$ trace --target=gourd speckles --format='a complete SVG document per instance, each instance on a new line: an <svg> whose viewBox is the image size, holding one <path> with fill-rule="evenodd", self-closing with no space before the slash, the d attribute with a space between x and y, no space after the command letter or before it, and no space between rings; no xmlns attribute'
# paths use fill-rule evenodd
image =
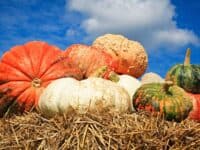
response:
<svg viewBox="0 0 200 150"><path fill-rule="evenodd" d="M137 91L133 98L133 104L136 110L140 110L140 109L149 111L153 112L157 112L164 115L164 116L167 120L171 120L180 121L188 117L189 112L192 110L192 104L191 99L186 93L183 89L175 85L170 85L173 83L169 83L168 82L164 83L151 83L142 85Z"/></svg>
<svg viewBox="0 0 200 150"><path fill-rule="evenodd" d="M133 76L136 77L140 77L145 71L147 67L148 63L148 57L146 52L143 46L138 42L130 40L121 35L109 34L105 34L105 35L98 37L93 43L94 46L102 48L107 52L110 54L120 62L117 70L114 71L117 73L124 74L128 74Z"/></svg>

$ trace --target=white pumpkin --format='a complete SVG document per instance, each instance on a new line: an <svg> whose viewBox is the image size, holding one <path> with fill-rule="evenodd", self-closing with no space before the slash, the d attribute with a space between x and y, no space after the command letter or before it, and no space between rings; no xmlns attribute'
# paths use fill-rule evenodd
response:
<svg viewBox="0 0 200 150"><path fill-rule="evenodd" d="M117 77L111 77L111 81L113 78L116 78L113 81L117 83L117 84L125 89L128 93L130 97L131 101L131 110L134 111L135 111L135 110L132 103L132 98L135 93L137 90L141 85L140 81L137 79L129 75L124 75L126 74L120 75L118 75L114 73L115 74L110 75L116 76Z"/></svg>
<svg viewBox="0 0 200 150"><path fill-rule="evenodd" d="M128 75L119 75L119 81L116 83L125 89L128 93L131 99L132 99L132 98L136 91L141 85L140 81L133 77Z"/></svg>
<svg viewBox="0 0 200 150"><path fill-rule="evenodd" d="M130 98L127 92L121 87L115 83L111 81L96 77L92 77L85 80L79 81L73 78L64 78L56 80L49 84L40 97L39 102L39 110L47 116L53 116L56 114L61 114L66 113L70 110L73 109L79 113L84 113L90 110L97 110L101 108L110 108L116 111L123 112L130 111L131 107Z"/></svg>
<svg viewBox="0 0 200 150"><path fill-rule="evenodd" d="M118 75L119 79L119 81L117 81L117 84L124 88L128 93L131 99L132 99L132 98L136 91L141 85L140 81L133 77L129 75Z"/></svg>
<svg viewBox="0 0 200 150"><path fill-rule="evenodd" d="M153 72L148 72L150 73L146 73L142 76L141 81L142 84L155 83L164 83L165 81L161 76Z"/></svg>
<svg viewBox="0 0 200 150"><path fill-rule="evenodd" d="M140 81L134 77L126 74L119 75L116 73L112 71L111 71L108 76L108 79L114 82L115 82L122 87L127 91L131 99L132 99L132 98L136 91L141 85ZM103 77L104 74L107 70L108 69L107 66L102 66L102 67L96 70L91 76L96 77Z"/></svg>
<svg viewBox="0 0 200 150"><path fill-rule="evenodd" d="M135 111L135 110L132 103L132 98L136 91L141 85L141 82L139 80L132 76L125 74L119 75L116 73L112 71L110 73L109 71L108 79L116 83L120 86L124 88L128 93L131 101L130 104L131 102L131 110L134 111ZM102 66L102 67L96 70L91 76L96 77L103 77L104 73L107 71L108 67L106 66Z"/></svg>

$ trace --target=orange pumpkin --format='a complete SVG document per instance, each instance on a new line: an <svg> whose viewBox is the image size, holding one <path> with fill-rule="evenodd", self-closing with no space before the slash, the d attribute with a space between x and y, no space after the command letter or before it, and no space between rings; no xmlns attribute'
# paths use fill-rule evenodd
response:
<svg viewBox="0 0 200 150"><path fill-rule="evenodd" d="M102 77L107 78L107 77L111 71L115 71L117 70L119 66L119 62L115 59L109 54L104 51L102 50L104 49L93 47L95 46L89 46L81 44L74 44L67 48L63 54L63 57L67 59L69 61L75 66L77 66L81 70L83 74L86 78L92 75L96 72L95 71L103 66L107 66L107 69Z"/></svg>
<svg viewBox="0 0 200 150"><path fill-rule="evenodd" d="M33 106L37 106L39 97L44 87L45 87L52 81L59 78L70 76L72 76L78 79L82 79L82 75L80 71L72 66L67 62L57 57L59 55L63 52L58 48L41 41L34 41L26 43L25 45L16 46L12 48L3 55L0 61L0 91L3 91L8 88L10 92L6 92L8 97L14 97L23 112L25 110L30 110ZM1 107L3 110L3 106L6 106L6 102L5 100L2 102L0 102ZM7 103L10 103L8 98Z"/></svg>
<svg viewBox="0 0 200 150"><path fill-rule="evenodd" d="M198 122L200 122L200 94L196 94L188 93L192 99L193 107L193 108L189 115L189 118Z"/></svg>

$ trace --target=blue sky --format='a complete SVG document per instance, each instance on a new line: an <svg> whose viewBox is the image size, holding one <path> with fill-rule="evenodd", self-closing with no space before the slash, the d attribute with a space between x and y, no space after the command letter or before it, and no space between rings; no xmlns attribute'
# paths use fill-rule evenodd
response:
<svg viewBox="0 0 200 150"><path fill-rule="evenodd" d="M28 41L35 40L42 40L55 45L63 49L74 43L78 43L91 44L96 37L107 33L121 34L133 40L141 42L147 51L149 58L149 64L147 72L155 72L164 77L168 69L173 65L183 61L186 48L190 47L192 51L191 58L191 62L194 64L200 64L200 21L199 17L200 11L200 2L196 0L134 0L51 0L0 0L0 55L1 55L12 47L19 44L23 44Z"/></svg>

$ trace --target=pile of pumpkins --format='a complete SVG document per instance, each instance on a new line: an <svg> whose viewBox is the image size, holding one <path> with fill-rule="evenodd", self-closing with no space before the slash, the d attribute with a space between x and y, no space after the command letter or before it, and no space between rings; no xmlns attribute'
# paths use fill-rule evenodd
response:
<svg viewBox="0 0 200 150"><path fill-rule="evenodd" d="M97 111L101 109L109 108L114 111L123 112L134 112L140 110L144 110L159 114L163 114L167 120L181 121L188 117L200 121L200 65L190 65L190 50L187 51L186 58L184 64L180 64L172 67L168 72L165 80L155 73L145 73L148 63L148 56L143 46L138 42L132 41L121 35L106 34L97 38L91 46L80 44L76 44L69 46L66 50L62 51L57 47L41 41L32 41L20 46L16 46L5 52L0 61L0 92L7 96L0 97L0 113L6 112L13 103L18 103L21 112L33 110L31 109L36 108L46 116L52 117L57 114L69 113L72 109L82 114L92 110ZM137 79L142 76L141 80Z"/></svg>

